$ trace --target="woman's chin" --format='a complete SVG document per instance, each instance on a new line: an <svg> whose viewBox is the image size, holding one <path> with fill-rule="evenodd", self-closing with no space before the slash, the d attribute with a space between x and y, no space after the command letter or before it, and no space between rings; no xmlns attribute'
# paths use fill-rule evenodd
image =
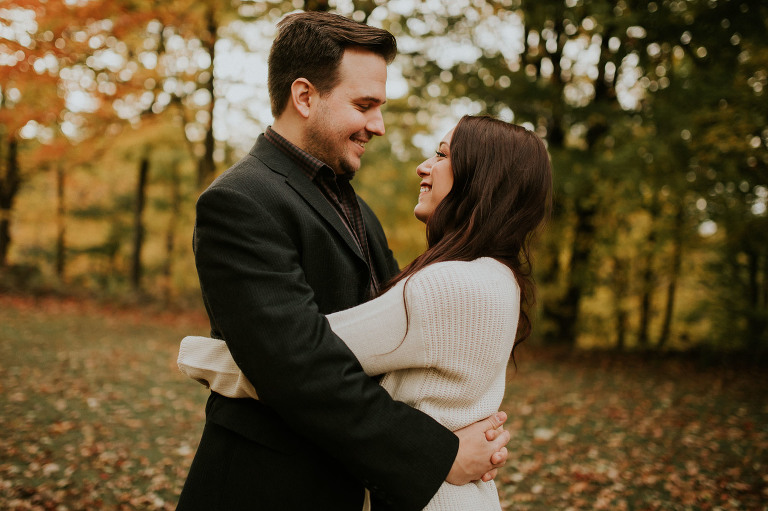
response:
<svg viewBox="0 0 768 511"><path fill-rule="evenodd" d="M426 224L428 217L421 209L418 204L414 210L414 216L420 221Z"/></svg>

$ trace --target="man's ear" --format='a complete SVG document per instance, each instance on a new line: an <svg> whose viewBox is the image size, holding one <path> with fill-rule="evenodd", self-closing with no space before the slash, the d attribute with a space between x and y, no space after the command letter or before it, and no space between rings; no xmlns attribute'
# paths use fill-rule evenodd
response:
<svg viewBox="0 0 768 511"><path fill-rule="evenodd" d="M298 78L291 84L291 101L294 108L302 117L307 118L309 117L310 107L316 94L316 90L312 84L306 78Z"/></svg>

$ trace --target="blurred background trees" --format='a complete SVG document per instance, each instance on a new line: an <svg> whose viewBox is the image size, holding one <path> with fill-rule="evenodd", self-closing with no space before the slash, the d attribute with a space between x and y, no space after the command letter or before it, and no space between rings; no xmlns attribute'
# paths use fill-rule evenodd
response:
<svg viewBox="0 0 768 511"><path fill-rule="evenodd" d="M411 217L419 182L414 168L461 115L487 113L527 126L547 141L555 172L555 214L537 246L538 314L535 334L540 342L570 346L630 349L688 349L699 346L758 351L768 349L768 125L765 90L768 80L768 6L758 0L550 0L245 1L204 1L8 0L0 8L0 264L3 287L157 297L171 303L197 300L197 283L189 244L197 195L208 182L243 154L271 120L266 89L266 57L277 19L296 8L330 10L390 30L397 38L401 54L390 68L387 136L372 143L356 182L358 191L379 213L401 265L424 249L423 227Z"/></svg>

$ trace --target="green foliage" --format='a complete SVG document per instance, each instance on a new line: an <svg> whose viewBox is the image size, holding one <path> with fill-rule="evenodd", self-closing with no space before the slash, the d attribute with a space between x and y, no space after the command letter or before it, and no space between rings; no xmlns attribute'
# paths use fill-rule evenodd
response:
<svg viewBox="0 0 768 511"><path fill-rule="evenodd" d="M465 113L488 113L529 127L547 141L555 173L555 214L538 245L536 264L540 307L534 337L546 342L580 346L612 346L621 349L684 349L700 344L752 350L768 348L768 257L757 233L764 232L768 197L768 120L764 105L768 79L767 8L762 2L706 0L648 2L591 0L413 2L412 8L371 0L339 4L340 13L384 26L396 35L401 52L392 69L402 76L409 90L386 103L387 136L370 144L354 185L381 217L401 266L424 250L424 226L411 217L419 183L414 170L423 157L424 141ZM76 6L53 1L36 10L40 30L28 29L34 48L10 40L32 66L3 65L0 69L17 87L0 107L4 136L16 133L30 119L19 145L19 168L23 181L13 211L11 263L38 267L39 279L60 279L75 286L125 291L137 227L145 233L141 257L147 288L168 296L197 295L189 238L200 181L232 163L267 123L253 105L265 103L266 91L254 88L250 69L222 69L223 56L260 53L276 20L297 5L286 1L215 4L176 0L157 6L150 2L89 2ZM138 161L149 155L149 176L143 225L134 225ZM70 111L58 91L86 92L99 100L96 111ZM56 217L55 184L46 170L60 167L67 177L62 216ZM215 120L231 116L242 121L240 130L212 132ZM55 271L63 238L66 267L61 278ZM96 57L111 52L121 57L118 65ZM36 58L60 70L35 71ZM44 95L58 98L42 110L37 103ZM306 8L328 9L325 2L304 2ZM235 102L230 94L250 86L250 90ZM14 1L11 8L29 8L29 2ZM54 49L55 67L44 52Z"/></svg>
<svg viewBox="0 0 768 511"><path fill-rule="evenodd" d="M473 2L457 8L443 6L434 13L421 2L413 15L392 26L402 28L401 36L425 40L424 49L411 51L403 70L412 88L409 105L445 116L445 105L469 105L470 112L490 113L528 125L548 142L555 173L555 215L541 244L537 260L542 308L537 335L553 343L646 348L653 346L681 349L700 342L734 347L708 320L692 321L693 311L711 308L731 294L760 297L750 306L732 299L725 315L736 328L744 346L766 345L760 327L768 313L764 298L767 279L763 254L740 240L744 230L737 227L764 220L768 159L764 91L768 68L765 58L766 7L756 2L693 1L689 2L552 2ZM740 273L750 275L727 284L707 262L720 257L725 261L743 261ZM434 48L460 41L481 49L479 59L450 59ZM497 24L495 36L514 34L518 46L488 44L483 32ZM704 240L697 232L702 223L725 233L714 240ZM744 267L751 260L752 274Z"/></svg>

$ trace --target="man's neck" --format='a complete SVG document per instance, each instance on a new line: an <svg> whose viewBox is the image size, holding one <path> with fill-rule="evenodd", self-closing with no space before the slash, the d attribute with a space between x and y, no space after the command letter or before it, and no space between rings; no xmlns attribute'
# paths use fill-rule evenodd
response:
<svg viewBox="0 0 768 511"><path fill-rule="evenodd" d="M306 150L304 146L302 133L299 127L284 116L279 117L281 118L276 119L271 126L271 129L291 143L303 150Z"/></svg>

